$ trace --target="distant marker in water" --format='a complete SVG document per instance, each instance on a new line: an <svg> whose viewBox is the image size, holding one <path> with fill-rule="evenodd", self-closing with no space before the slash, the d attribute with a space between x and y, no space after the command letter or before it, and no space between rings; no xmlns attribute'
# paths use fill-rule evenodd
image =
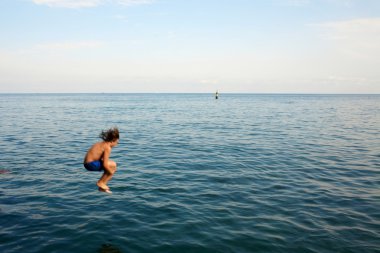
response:
<svg viewBox="0 0 380 253"><path fill-rule="evenodd" d="M219 93L218 95L218 91L216 91L215 95L215 99L218 99Z"/></svg>

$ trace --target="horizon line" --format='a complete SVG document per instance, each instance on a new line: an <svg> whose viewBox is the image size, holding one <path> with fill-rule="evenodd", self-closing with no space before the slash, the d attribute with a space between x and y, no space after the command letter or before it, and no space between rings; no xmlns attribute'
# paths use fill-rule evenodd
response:
<svg viewBox="0 0 380 253"><path fill-rule="evenodd" d="M39 94L43 95L54 94L58 95L61 94L100 94L98 95L107 94L114 95L118 94L122 95L123 94L215 94L215 92L0 92L1 95L9 95L13 94L15 95L20 94L20 95L24 94L26 95ZM218 94L240 94L245 95L243 94L252 95L380 95L380 93L318 93L296 92L222 92L218 91Z"/></svg>

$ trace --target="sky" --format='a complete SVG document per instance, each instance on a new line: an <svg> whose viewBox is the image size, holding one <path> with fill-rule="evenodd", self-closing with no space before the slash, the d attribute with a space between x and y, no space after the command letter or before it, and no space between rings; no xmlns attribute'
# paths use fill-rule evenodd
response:
<svg viewBox="0 0 380 253"><path fill-rule="evenodd" d="M249 93L357 93L380 94L380 0L0 0L0 93L75 93L192 92Z"/></svg>

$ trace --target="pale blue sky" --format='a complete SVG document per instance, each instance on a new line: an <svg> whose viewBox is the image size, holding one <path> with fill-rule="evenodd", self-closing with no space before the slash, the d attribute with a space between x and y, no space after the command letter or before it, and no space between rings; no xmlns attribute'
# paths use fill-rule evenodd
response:
<svg viewBox="0 0 380 253"><path fill-rule="evenodd" d="M213 92L217 90L221 92L297 93L380 93L380 0L186 0L0 0L0 92Z"/></svg>

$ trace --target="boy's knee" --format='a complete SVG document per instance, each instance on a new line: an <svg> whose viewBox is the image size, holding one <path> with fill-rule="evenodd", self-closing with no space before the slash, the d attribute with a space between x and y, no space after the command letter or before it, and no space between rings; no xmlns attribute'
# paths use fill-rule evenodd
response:
<svg viewBox="0 0 380 253"><path fill-rule="evenodd" d="M108 166L107 172L112 175L116 172L117 169L116 168L117 164L113 161L109 161Z"/></svg>
<svg viewBox="0 0 380 253"><path fill-rule="evenodd" d="M113 162L112 171L112 173L115 173L117 170L117 166L116 162Z"/></svg>

